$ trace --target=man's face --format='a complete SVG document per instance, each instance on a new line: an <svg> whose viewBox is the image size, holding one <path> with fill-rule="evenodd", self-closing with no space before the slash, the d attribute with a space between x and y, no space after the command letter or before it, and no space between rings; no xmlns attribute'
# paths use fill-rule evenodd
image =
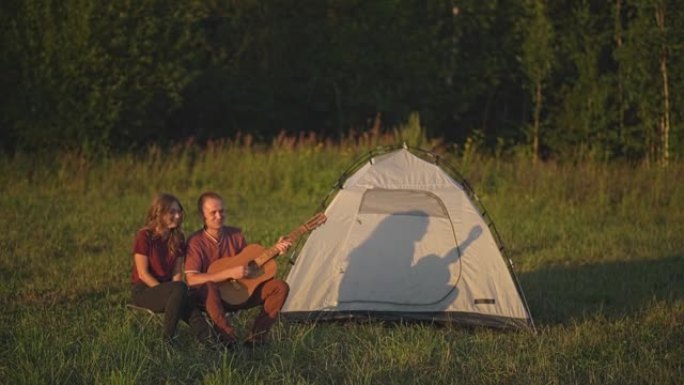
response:
<svg viewBox="0 0 684 385"><path fill-rule="evenodd" d="M222 200L211 198L207 198L204 203L202 210L204 223L207 229L220 229L223 224L225 218L225 214Z"/></svg>

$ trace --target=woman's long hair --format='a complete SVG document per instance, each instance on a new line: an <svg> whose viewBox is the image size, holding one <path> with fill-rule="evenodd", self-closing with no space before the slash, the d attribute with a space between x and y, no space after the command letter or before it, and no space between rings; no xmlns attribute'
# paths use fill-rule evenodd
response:
<svg viewBox="0 0 684 385"><path fill-rule="evenodd" d="M166 193L159 193L153 200L148 210L144 228L151 232L154 237L161 237L163 233L168 231L169 235L167 242L167 246L170 253L176 256L180 256L183 252L185 238L181 228L184 217L184 209L178 198L173 195ZM169 229L164 220L165 216L169 214L173 202L177 203L181 210L179 224L176 228Z"/></svg>

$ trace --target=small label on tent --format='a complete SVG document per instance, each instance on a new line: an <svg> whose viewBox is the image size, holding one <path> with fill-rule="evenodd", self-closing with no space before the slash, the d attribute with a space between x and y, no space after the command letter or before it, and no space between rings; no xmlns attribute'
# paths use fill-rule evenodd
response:
<svg viewBox="0 0 684 385"><path fill-rule="evenodd" d="M478 305L479 304L495 304L495 299L491 298L479 298L481 299L476 299L474 300L474 304Z"/></svg>

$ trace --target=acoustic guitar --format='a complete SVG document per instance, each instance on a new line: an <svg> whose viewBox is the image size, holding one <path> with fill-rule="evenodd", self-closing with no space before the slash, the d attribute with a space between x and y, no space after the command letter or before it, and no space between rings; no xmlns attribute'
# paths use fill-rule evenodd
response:
<svg viewBox="0 0 684 385"><path fill-rule="evenodd" d="M213 262L208 268L208 272L212 273L239 266L247 266L247 272L244 278L236 280L230 280L222 282L217 285L219 289L222 300L230 305L239 305L245 303L251 296L258 285L276 276L277 266L274 258L280 253L274 246L268 249L258 244L249 244L238 254L232 257L224 257ZM322 212L315 215L304 224L284 237L286 239L293 243L304 234L325 223L327 217Z"/></svg>

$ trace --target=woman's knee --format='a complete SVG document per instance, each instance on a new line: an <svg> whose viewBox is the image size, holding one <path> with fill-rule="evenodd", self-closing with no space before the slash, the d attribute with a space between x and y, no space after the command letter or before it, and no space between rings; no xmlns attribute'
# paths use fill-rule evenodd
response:
<svg viewBox="0 0 684 385"><path fill-rule="evenodd" d="M169 283L170 287L170 294L171 296L184 298L187 297L188 291L188 287L184 282L180 281L174 281Z"/></svg>

